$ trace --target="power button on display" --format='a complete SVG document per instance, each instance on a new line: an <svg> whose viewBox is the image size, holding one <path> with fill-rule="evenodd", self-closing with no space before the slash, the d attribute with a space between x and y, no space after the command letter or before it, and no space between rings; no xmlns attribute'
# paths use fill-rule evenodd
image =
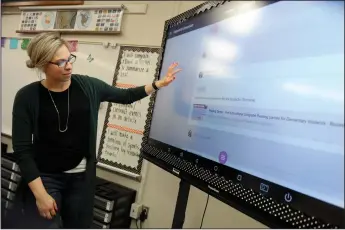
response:
<svg viewBox="0 0 345 230"><path fill-rule="evenodd" d="M288 203L292 201L292 197L290 193L286 193L284 197L286 202L288 202Z"/></svg>

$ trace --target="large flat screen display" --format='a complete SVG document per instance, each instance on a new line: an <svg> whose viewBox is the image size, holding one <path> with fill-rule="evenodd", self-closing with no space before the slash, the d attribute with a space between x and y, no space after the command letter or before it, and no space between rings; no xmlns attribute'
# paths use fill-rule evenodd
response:
<svg viewBox="0 0 345 230"><path fill-rule="evenodd" d="M339 208L344 208L344 1L281 1L261 6L259 2L255 2L237 3L237 7L226 9L222 8L201 15L168 30L168 37L166 42L162 70L166 69L170 63L177 61L182 69L174 83L158 92L154 108L149 138L178 148L271 182ZM263 185L260 189L265 192L269 192L270 188ZM285 196L286 201L299 198Z"/></svg>

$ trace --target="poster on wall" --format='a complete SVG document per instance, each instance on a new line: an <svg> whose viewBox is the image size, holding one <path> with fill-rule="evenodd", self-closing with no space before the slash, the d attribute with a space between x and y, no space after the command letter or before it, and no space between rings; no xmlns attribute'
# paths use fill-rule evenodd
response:
<svg viewBox="0 0 345 230"><path fill-rule="evenodd" d="M22 11L21 17L20 30L28 31L45 30L50 30L54 28L55 21L56 15L56 11L32 11L26 12Z"/></svg>
<svg viewBox="0 0 345 230"><path fill-rule="evenodd" d="M124 10L124 8L107 9L98 8L96 9L79 9L57 10L52 10L38 11L28 10L22 11L20 20L19 31L25 32L40 31L73 31L108 33L117 33L121 32L121 28Z"/></svg>
<svg viewBox="0 0 345 230"><path fill-rule="evenodd" d="M150 97L146 98L128 105L112 103L108 103L106 115L98 151L98 165L116 172L128 175L136 179L140 178L142 163L143 159L140 152L147 112L149 107ZM131 88L152 83L154 80L158 71L158 64L160 48L139 47L131 46L121 46L113 80L113 86L124 88Z"/></svg>
<svg viewBox="0 0 345 230"><path fill-rule="evenodd" d="M76 17L76 21L74 29L79 30L106 31L111 32L109 31L119 32L121 27L121 23L123 14L123 9L98 9L100 10L94 9L96 10L79 10Z"/></svg>

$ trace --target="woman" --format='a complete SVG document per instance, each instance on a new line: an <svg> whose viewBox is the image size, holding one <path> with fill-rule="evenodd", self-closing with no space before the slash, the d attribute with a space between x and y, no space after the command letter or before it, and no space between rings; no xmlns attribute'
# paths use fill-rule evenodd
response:
<svg viewBox="0 0 345 230"><path fill-rule="evenodd" d="M72 65L76 58L70 51L67 42L54 33L41 33L31 40L27 51L30 59L27 63L28 68L37 68L45 73L47 79L29 84L18 91L15 98L13 109L13 148L20 168L25 189L20 189L22 193L23 208L25 215L25 228L86 228L91 227L93 212L94 186L96 174L96 139L97 119L100 103L104 101L125 104L129 104L144 98L160 88L167 86L175 79L177 63L172 64L168 69L166 77L151 84L130 89L121 89L113 87L98 79L80 75L72 74Z"/></svg>

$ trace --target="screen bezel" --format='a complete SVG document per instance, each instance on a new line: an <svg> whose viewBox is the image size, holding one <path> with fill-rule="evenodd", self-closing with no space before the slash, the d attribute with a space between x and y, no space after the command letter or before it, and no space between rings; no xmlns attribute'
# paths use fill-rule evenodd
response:
<svg viewBox="0 0 345 230"><path fill-rule="evenodd" d="M259 207L237 198L227 192L222 191L211 186L205 179L197 177L178 167L178 163L173 164L166 160L154 157L157 151L163 152L167 156L172 156L177 157L178 161L188 162L196 167L208 172L216 177L220 177L228 181L236 183L245 189L253 191L261 196L265 199L273 200L277 207L286 206L294 210L303 214L305 221L300 221L301 227L306 227L305 223L317 220L321 227L327 227L336 226L344 227L344 223L343 218L345 210L333 205L298 192L271 182L240 171L219 163L207 159L195 154L158 141L149 137L150 130L150 126L154 109L154 102L157 95L156 92L151 98L150 106L147 117L142 147L142 153L144 158L180 178L187 181L194 186L250 216L270 227L286 228L297 227L299 222L289 221L274 213L263 210ZM206 2L167 21L165 24L162 42L162 52L159 61L159 70L156 74L156 80L159 79L166 44L170 30L182 27L187 23L199 17L204 17L212 15L212 20L220 21L217 15L217 11L234 9L234 16L236 11L236 7L232 7L231 1L220 2ZM266 195L260 191L260 183L270 186L270 192ZM284 197L287 192L295 199L298 200L289 203L285 202ZM280 1L260 1L260 8ZM238 175L241 175L241 180L238 182ZM149 153L153 151L156 152L155 154Z"/></svg>

